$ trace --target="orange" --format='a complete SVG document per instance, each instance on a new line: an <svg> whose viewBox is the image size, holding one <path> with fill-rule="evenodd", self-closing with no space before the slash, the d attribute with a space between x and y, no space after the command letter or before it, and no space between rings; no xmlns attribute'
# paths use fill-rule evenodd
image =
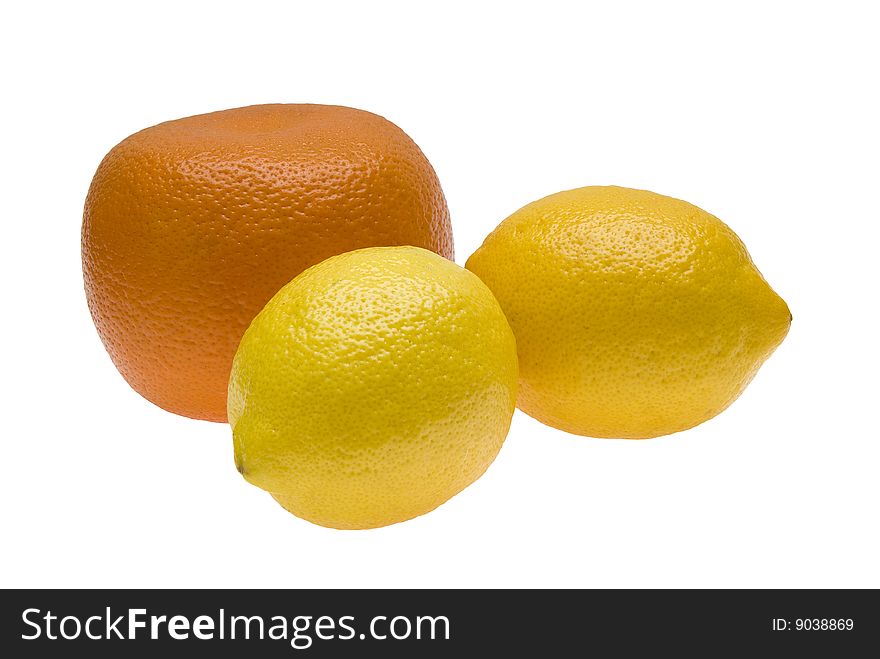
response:
<svg viewBox="0 0 880 659"><path fill-rule="evenodd" d="M447 205L435 172L416 144L397 126L377 115L347 107L279 104L254 106L200 115L163 123L132 135L113 148L99 165L86 198L82 234L83 271L89 308L101 338L118 370L137 392L164 409L193 418L225 422L227 384L234 354L245 329L269 299L299 273L333 255L364 247L407 245L426 248L452 260L453 243Z"/></svg>

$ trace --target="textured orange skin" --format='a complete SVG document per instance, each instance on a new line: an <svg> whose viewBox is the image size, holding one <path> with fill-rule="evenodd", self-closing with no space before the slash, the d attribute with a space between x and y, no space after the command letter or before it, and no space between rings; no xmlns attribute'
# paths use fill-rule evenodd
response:
<svg viewBox="0 0 880 659"><path fill-rule="evenodd" d="M370 246L414 245L453 259L453 242L447 205L435 172L415 143L399 127L376 115L347 107L312 105L260 105L195 116L163 123L132 135L112 149L99 165L86 199L82 232L82 254L86 296L95 325L115 365L130 385L144 397L168 411L198 419L226 422L227 383L233 357L244 330L268 300L301 271L333 255Z"/></svg>

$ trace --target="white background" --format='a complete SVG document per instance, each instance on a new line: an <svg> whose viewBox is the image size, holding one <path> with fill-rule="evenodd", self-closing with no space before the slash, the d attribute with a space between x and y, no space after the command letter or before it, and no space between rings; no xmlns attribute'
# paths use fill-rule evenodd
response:
<svg viewBox="0 0 880 659"><path fill-rule="evenodd" d="M415 3L237 3L16 3L3 9L2 200L2 440L0 586L351 587L880 587L877 284L880 193L877 17L868 2L652 3ZM79 246L82 205L92 174L105 152L130 133L167 119L262 102L329 102L369 109L397 123L420 144L439 174L452 212L459 264L501 219L533 199L567 188L608 183L649 189L688 200L723 218L743 238L760 269L793 310L791 333L738 402L719 417L686 433L644 442L579 438L543 426L518 412L500 457L482 479L433 513L393 527L363 532L328 531L289 515L235 472L229 427L172 416L141 399L116 373L91 323L83 294Z"/></svg>

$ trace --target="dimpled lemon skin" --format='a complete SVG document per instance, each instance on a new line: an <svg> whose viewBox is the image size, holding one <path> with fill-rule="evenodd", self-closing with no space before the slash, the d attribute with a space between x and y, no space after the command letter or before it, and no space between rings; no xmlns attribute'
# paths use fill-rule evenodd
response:
<svg viewBox="0 0 880 659"><path fill-rule="evenodd" d="M228 414L233 432L236 467L249 482L270 492L286 510L321 526L343 529L373 528L400 522L431 511L480 477L495 458L507 434L515 406L518 371L515 340L503 312L489 289L474 274L427 250L411 247L362 249L333 257L305 271L279 291L249 326L235 356L229 385Z"/></svg>
<svg viewBox="0 0 880 659"><path fill-rule="evenodd" d="M543 423L576 434L597 437L643 439L672 433L696 426L720 413L736 399L788 332L791 318L788 307L760 275L741 240L722 221L689 203L650 192L619 187L588 187L557 193L529 204L502 222L466 264L496 294L517 339L520 371L519 408Z"/></svg>

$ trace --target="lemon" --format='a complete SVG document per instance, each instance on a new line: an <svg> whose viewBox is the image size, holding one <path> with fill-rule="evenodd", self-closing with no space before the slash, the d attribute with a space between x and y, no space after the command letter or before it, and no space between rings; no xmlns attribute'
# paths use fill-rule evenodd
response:
<svg viewBox="0 0 880 659"><path fill-rule="evenodd" d="M497 455L508 431L516 401L517 361L514 336L493 294L474 274L431 252L413 246L363 249L335 256L305 271L278 292L251 323L235 355L229 384L228 405L237 468L249 482L268 491L289 512L317 524L342 529L372 528L396 523L431 511L480 477Z"/></svg>
<svg viewBox="0 0 880 659"><path fill-rule="evenodd" d="M788 307L760 275L741 240L722 221L689 203L650 192L619 187L587 187L555 194L529 204L503 221L468 260L466 267L478 275L496 295L516 336L520 369L519 408L540 421L571 433L598 437L647 438L685 430L713 417L733 403L788 332L791 318Z"/></svg>

